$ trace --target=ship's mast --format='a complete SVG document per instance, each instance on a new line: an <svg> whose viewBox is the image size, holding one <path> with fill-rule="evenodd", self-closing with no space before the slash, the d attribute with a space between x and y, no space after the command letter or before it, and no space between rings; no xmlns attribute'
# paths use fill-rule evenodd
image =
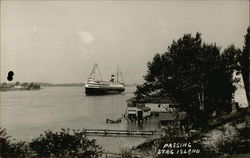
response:
<svg viewBox="0 0 250 158"><path fill-rule="evenodd" d="M116 74L117 79L117 83L119 80L119 75L121 75L122 83L124 82L122 72L118 66L117 72L117 76Z"/></svg>
<svg viewBox="0 0 250 158"><path fill-rule="evenodd" d="M122 83L124 83L122 72L121 70L120 72L122 80Z"/></svg>
<svg viewBox="0 0 250 158"><path fill-rule="evenodd" d="M95 72L96 70L94 69L97 69L99 73L99 75L101 79L102 80L103 80L98 66L95 62L94 67L91 72L89 77L93 76L94 74L94 80L95 78Z"/></svg>
<svg viewBox="0 0 250 158"><path fill-rule="evenodd" d="M116 82L119 82L118 78L119 74L119 66L117 69L116 80Z"/></svg>

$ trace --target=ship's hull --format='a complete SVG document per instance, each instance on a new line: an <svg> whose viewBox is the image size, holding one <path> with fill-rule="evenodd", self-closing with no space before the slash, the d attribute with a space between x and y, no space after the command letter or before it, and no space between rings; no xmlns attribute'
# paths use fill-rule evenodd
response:
<svg viewBox="0 0 250 158"><path fill-rule="evenodd" d="M98 95L113 94L117 94L121 93L125 91L125 88L123 87L107 87L103 88L97 87L85 87L85 93L88 95Z"/></svg>

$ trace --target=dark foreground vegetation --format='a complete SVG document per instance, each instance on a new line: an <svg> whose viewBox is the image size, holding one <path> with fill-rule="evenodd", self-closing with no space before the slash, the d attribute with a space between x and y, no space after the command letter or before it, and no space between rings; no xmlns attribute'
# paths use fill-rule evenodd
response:
<svg viewBox="0 0 250 158"><path fill-rule="evenodd" d="M17 142L11 141L11 137L7 135L6 130L1 128L0 129L0 157L3 158L96 158L100 156L103 152L102 147L98 146L95 140L91 140L87 139L86 135L84 130L67 130L63 129L59 132L46 131L37 138L34 139L30 142Z"/></svg>

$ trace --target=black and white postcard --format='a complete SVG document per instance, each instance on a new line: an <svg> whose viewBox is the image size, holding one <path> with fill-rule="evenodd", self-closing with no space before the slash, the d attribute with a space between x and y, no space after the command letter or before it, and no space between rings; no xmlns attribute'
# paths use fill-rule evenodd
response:
<svg viewBox="0 0 250 158"><path fill-rule="evenodd" d="M167 0L60 0L1 0L1 20L0 41L1 45L0 72L0 158L246 158L250 156L249 73L250 35L249 14L250 2L246 0L236 1L218 0L214 1L204 0L181 0L175 1Z"/></svg>

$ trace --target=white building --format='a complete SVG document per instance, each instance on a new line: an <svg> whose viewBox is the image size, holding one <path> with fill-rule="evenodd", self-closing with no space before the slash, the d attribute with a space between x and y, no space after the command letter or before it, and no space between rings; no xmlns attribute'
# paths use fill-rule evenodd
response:
<svg viewBox="0 0 250 158"><path fill-rule="evenodd" d="M151 113L160 113L167 112L171 112L175 109L172 107L171 106L171 105L167 103L145 103L145 107L147 107L151 109Z"/></svg>
<svg viewBox="0 0 250 158"><path fill-rule="evenodd" d="M133 119L137 120L138 118L141 119L146 119L150 117L151 113L151 109L147 107L127 107L127 117L131 120L135 120Z"/></svg>
<svg viewBox="0 0 250 158"><path fill-rule="evenodd" d="M248 103L246 93L246 89L245 91L244 84L242 74L236 75L236 73L232 74L234 75L234 79L236 78L240 80L236 85L237 88L234 94L234 101L237 105L238 103L239 108L247 108L249 106Z"/></svg>

